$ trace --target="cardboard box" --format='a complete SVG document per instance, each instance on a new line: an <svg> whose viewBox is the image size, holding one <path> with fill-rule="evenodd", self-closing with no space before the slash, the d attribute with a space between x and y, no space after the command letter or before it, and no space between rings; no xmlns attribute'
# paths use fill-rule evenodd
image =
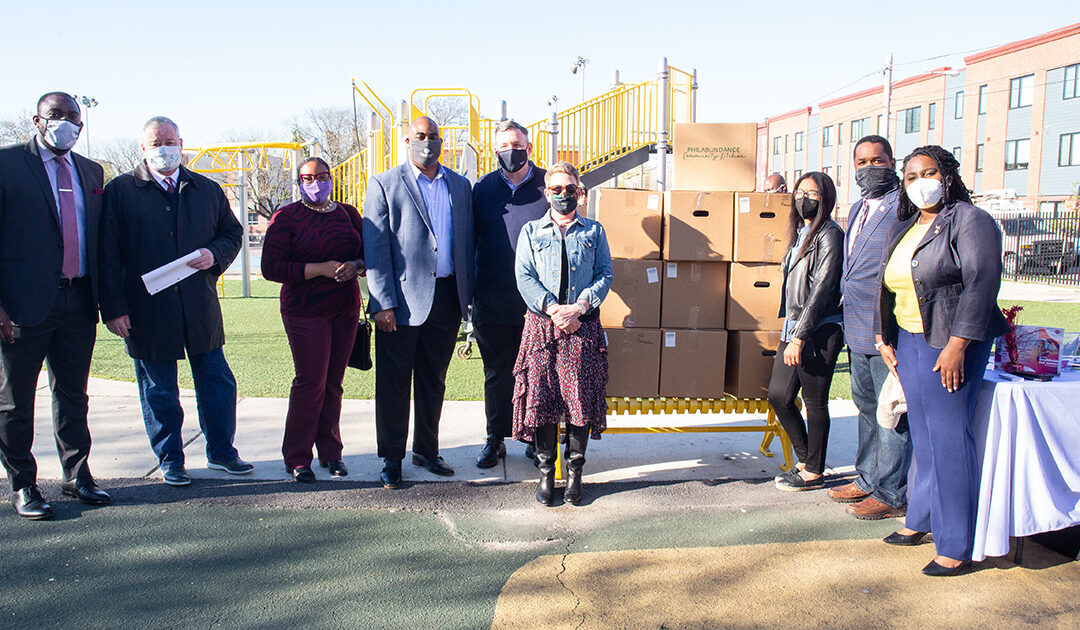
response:
<svg viewBox="0 0 1080 630"><path fill-rule="evenodd" d="M640 397L649 398L658 396L661 352L661 331L656 329L605 329L605 337L608 345L609 379L606 392L609 397Z"/></svg>
<svg viewBox="0 0 1080 630"><path fill-rule="evenodd" d="M665 193L664 216L665 220L664 241L664 259L680 261L732 261L732 248L734 197L733 192L676 190Z"/></svg>
<svg viewBox="0 0 1080 630"><path fill-rule="evenodd" d="M663 261L613 259L613 281L607 297L600 307L600 322L606 328L658 328L660 324L661 293Z"/></svg>
<svg viewBox="0 0 1080 630"><path fill-rule="evenodd" d="M780 340L780 331L733 331L729 333L725 386L725 392L738 398L766 398L773 365Z"/></svg>
<svg viewBox="0 0 1080 630"><path fill-rule="evenodd" d="M662 328L723 329L726 325L726 309L729 262L685 262L669 261L663 263L663 284L661 306L661 324Z"/></svg>
<svg viewBox="0 0 1080 630"><path fill-rule="evenodd" d="M675 123L673 130L672 142L673 150L673 189L697 190L754 191L756 181L757 123Z"/></svg>
<svg viewBox="0 0 1080 630"><path fill-rule="evenodd" d="M592 192L596 196L595 219L602 223L606 231L612 257L628 259L660 259L663 215L663 198L661 192L633 189L599 188Z"/></svg>
<svg viewBox="0 0 1080 630"><path fill-rule="evenodd" d="M735 193L734 206L734 260L738 262L781 262L787 251L788 239L788 227L791 209L791 196L786 194L748 193Z"/></svg>
<svg viewBox="0 0 1080 630"><path fill-rule="evenodd" d="M781 330L783 318L778 316L783 280L781 265L772 263L732 263L729 270L729 283L727 309L727 330Z"/></svg>
<svg viewBox="0 0 1080 630"><path fill-rule="evenodd" d="M675 330L663 329L660 372L659 395L663 397L723 398L728 332L721 330Z"/></svg>

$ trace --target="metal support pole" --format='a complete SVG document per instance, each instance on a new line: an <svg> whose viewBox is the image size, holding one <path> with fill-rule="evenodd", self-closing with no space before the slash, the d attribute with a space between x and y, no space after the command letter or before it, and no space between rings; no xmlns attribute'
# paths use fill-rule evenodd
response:
<svg viewBox="0 0 1080 630"><path fill-rule="evenodd" d="M690 122L696 122L698 89L697 72L695 67L692 71L691 98L691 103Z"/></svg>
<svg viewBox="0 0 1080 630"><path fill-rule="evenodd" d="M878 134L887 139L891 139L890 134L891 127L889 122L891 103L892 82L893 54L889 53L887 56L886 66L884 70L883 104L882 125L884 129L878 129Z"/></svg>
<svg viewBox="0 0 1080 630"><path fill-rule="evenodd" d="M373 111L369 116L368 135L368 153L369 159L374 163L377 159L379 162L379 169L382 170L384 162L382 158L385 154L384 146L374 147L377 128L380 124L378 117ZM370 163L367 167L371 173L377 172Z"/></svg>
<svg viewBox="0 0 1080 630"><path fill-rule="evenodd" d="M621 84L619 70L615 69L612 74L612 79L611 88L613 89L617 88Z"/></svg>
<svg viewBox="0 0 1080 630"><path fill-rule="evenodd" d="M500 100L500 121L508 120L508 116L507 114L508 110L507 105L507 100Z"/></svg>
<svg viewBox="0 0 1080 630"><path fill-rule="evenodd" d="M554 108L549 119L550 143L550 159L548 167L558 161L558 123L557 112Z"/></svg>
<svg viewBox="0 0 1080 630"><path fill-rule="evenodd" d="M250 278L250 253L249 249L250 227L248 219L246 187L247 180L246 173L243 169L243 163L247 152L241 151L239 157L238 169L237 174L239 190L238 196L240 213L240 221L243 229L241 255L242 291L242 296L246 298L251 297Z"/></svg>
<svg viewBox="0 0 1080 630"><path fill-rule="evenodd" d="M657 182L657 190L662 192L667 189L667 155L669 147L669 78L668 63L666 57L661 57L658 77L660 110L659 115L659 133L656 147L658 159Z"/></svg>
<svg viewBox="0 0 1080 630"><path fill-rule="evenodd" d="M292 187L292 196L291 201L296 202L300 200L300 188L298 179L294 173L289 173L293 180ZM300 149L292 149L293 157L293 171L298 170L302 158Z"/></svg>

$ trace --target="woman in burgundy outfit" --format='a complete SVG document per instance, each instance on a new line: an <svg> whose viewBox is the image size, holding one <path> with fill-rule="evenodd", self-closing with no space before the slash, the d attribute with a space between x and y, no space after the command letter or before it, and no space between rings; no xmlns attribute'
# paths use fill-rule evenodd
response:
<svg viewBox="0 0 1080 630"><path fill-rule="evenodd" d="M342 458L342 444L339 426L344 372L355 338L362 300L357 278L364 270L361 236L361 217L355 207L328 199L333 185L329 165L321 158L306 158L297 170L302 199L277 209L265 234L261 263L263 277L282 284L280 300L282 318L294 360L295 374L290 393L282 450L286 467L297 482L313 483L316 479L311 467L314 445L321 464L333 477L345 477L348 473Z"/></svg>

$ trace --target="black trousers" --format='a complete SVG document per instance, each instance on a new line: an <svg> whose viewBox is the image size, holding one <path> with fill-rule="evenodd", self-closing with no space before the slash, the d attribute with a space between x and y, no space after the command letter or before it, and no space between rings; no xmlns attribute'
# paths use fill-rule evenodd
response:
<svg viewBox="0 0 1080 630"><path fill-rule="evenodd" d="M513 370L519 350L524 326L524 318L519 324L513 325L493 324L480 321L474 322L474 332L481 355L484 369L484 386L487 435L502 438L509 438L512 434L514 377Z"/></svg>
<svg viewBox="0 0 1080 630"><path fill-rule="evenodd" d="M798 366L785 366L783 356L788 344L782 341L778 348L769 385L768 399L791 442L796 455L810 473L820 474L824 472L829 430L831 422L828 409L828 398L837 358L844 344L841 325L829 323L815 330L810 339L803 342L801 362ZM794 402L801 389L806 417L805 422Z"/></svg>
<svg viewBox="0 0 1080 630"><path fill-rule="evenodd" d="M376 374L375 397L378 457L394 460L404 460L408 431L411 384L415 399L413 442L413 452L430 458L438 454L438 428L445 391L445 380L461 321L461 313L454 277L437 279L431 310L426 321L420 326L397 326L396 332L386 333L375 328L375 366Z"/></svg>
<svg viewBox="0 0 1080 630"><path fill-rule="evenodd" d="M96 314L89 280L78 280L69 287L60 289L52 310L44 322L35 326L20 327L14 344L0 343L0 456L14 491L36 484L37 466L31 451L34 435L34 412L37 384L43 362L47 364L52 401L54 435L65 481L91 478L87 461L91 445L91 438L87 423L88 405L87 386L96 333Z"/></svg>

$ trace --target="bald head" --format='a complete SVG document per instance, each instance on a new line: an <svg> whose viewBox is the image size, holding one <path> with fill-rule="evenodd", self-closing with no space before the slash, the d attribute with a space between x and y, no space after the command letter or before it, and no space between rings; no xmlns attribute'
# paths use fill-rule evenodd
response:
<svg viewBox="0 0 1080 630"><path fill-rule="evenodd" d="M411 121L408 130L409 138L416 139L430 139L434 140L439 138L439 128L435 121L430 118L425 116L421 116ZM417 137L417 134L422 134L426 137L421 138Z"/></svg>
<svg viewBox="0 0 1080 630"><path fill-rule="evenodd" d="M430 176L434 176L439 167L438 163L442 150L442 141L438 125L430 118L423 116L411 121L406 138L406 142L408 146L410 159L421 171Z"/></svg>
<svg viewBox="0 0 1080 630"><path fill-rule="evenodd" d="M774 173L765 178L764 184L764 191L768 193L788 193L786 183L782 175L778 173Z"/></svg>

